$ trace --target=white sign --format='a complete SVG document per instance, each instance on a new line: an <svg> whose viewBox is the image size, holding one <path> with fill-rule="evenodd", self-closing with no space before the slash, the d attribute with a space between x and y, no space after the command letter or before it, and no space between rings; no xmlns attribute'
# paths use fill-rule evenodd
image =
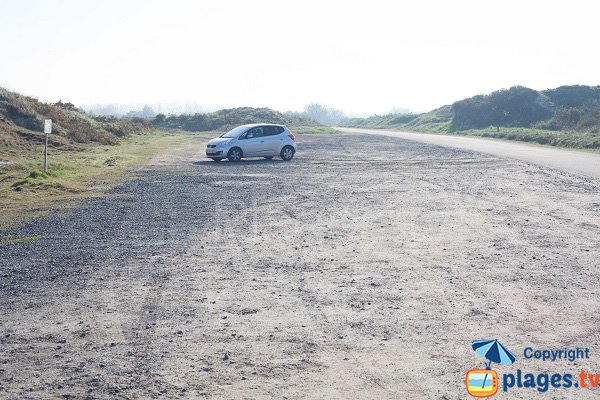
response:
<svg viewBox="0 0 600 400"><path fill-rule="evenodd" d="M45 122L44 129L44 133L47 134L52 133L52 120L50 119L46 119Z"/></svg>

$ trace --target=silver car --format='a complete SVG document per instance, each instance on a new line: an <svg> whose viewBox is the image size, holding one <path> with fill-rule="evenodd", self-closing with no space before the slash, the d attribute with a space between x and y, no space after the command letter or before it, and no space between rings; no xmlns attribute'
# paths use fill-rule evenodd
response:
<svg viewBox="0 0 600 400"><path fill-rule="evenodd" d="M213 139L208 142L206 148L206 156L215 161L220 161L226 158L230 161L236 162L246 157L262 157L270 159L276 156L280 157L285 161L290 161L293 157L297 149L294 136L285 125L267 124L250 124L236 127L218 138Z"/></svg>

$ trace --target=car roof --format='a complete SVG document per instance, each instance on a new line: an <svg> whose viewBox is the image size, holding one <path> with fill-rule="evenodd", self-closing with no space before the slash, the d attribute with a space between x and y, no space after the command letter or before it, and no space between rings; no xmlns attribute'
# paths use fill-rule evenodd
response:
<svg viewBox="0 0 600 400"><path fill-rule="evenodd" d="M279 124L265 123L252 123L254 124L250 124L240 125L244 127L248 127L265 126L274 126L287 127L283 124Z"/></svg>

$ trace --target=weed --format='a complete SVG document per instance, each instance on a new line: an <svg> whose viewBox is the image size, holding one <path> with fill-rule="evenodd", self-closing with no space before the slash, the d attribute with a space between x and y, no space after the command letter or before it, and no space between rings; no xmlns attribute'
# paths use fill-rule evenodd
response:
<svg viewBox="0 0 600 400"><path fill-rule="evenodd" d="M38 171L33 171L29 174L29 178L36 179L40 178L45 179L49 178L48 177L48 175L42 172Z"/></svg>
<svg viewBox="0 0 600 400"><path fill-rule="evenodd" d="M39 236L26 236L28 237L7 238L1 241L0 242L0 247L5 246L22 243L30 242L41 239L43 237Z"/></svg>

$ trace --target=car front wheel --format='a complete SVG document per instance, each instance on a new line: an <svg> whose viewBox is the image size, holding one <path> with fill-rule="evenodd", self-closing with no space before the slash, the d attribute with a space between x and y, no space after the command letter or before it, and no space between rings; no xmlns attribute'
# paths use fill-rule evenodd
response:
<svg viewBox="0 0 600 400"><path fill-rule="evenodd" d="M294 154L294 150L292 146L286 146L281 150L280 157L285 161L289 161L293 158Z"/></svg>
<svg viewBox="0 0 600 400"><path fill-rule="evenodd" d="M231 149L230 149L227 155L228 160L232 162L238 162L241 160L242 156L242 150L239 148L235 147Z"/></svg>

